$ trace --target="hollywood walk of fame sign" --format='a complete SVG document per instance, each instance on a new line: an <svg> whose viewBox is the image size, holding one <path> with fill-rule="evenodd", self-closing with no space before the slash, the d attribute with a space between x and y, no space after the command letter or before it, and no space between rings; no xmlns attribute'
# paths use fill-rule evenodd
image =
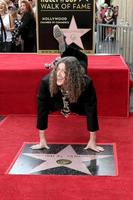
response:
<svg viewBox="0 0 133 200"><path fill-rule="evenodd" d="M53 36L53 25L58 24L64 33L66 37L66 41L68 45L72 45L72 46L84 51L87 53L93 53L94 34L95 8L94 10L95 4L95 0L38 0L37 3L37 45L38 53L58 53L58 44L54 37Z"/></svg>
<svg viewBox="0 0 133 200"><path fill-rule="evenodd" d="M45 150L47 149L39 150L33 150L29 147L33 144L24 144L22 150L18 156L16 160L12 165L8 171L9 174L40 174L44 175L48 174L49 175L53 174L62 175L77 175L100 176L113 176L117 175L117 165L114 145L110 144L111 145L101 145L104 147L105 151L103 152L97 153L91 150L86 150L84 149L85 145L73 144L74 145L62 144L53 144L49 145L51 149Z"/></svg>

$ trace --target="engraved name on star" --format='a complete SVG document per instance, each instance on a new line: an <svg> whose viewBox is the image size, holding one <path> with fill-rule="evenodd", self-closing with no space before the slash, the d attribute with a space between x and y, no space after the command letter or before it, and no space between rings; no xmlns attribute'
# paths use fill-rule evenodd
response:
<svg viewBox="0 0 133 200"><path fill-rule="evenodd" d="M93 160L105 158L112 157L112 155L80 155L75 152L71 145L69 145L62 150L55 154L35 153L34 154L30 153L23 153L23 155L37 159L41 160L45 161L44 162L38 165L32 169L27 172L28 174L32 173L36 173L44 170L61 167L63 166L67 168L82 172L89 175L92 175L88 168L86 166L84 162ZM64 164L65 161L66 164ZM62 162L63 160L64 162Z"/></svg>

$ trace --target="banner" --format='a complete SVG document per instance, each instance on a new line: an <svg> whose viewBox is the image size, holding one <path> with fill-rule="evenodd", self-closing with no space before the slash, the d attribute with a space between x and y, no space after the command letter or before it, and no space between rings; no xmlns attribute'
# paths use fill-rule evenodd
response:
<svg viewBox="0 0 133 200"><path fill-rule="evenodd" d="M72 45L77 48L86 52L87 53L93 53L94 30L95 12L95 1L93 0L38 0L37 3L37 48L38 53L58 53L58 44L54 37L53 36L53 25L58 24L66 37L66 41L68 45Z"/></svg>

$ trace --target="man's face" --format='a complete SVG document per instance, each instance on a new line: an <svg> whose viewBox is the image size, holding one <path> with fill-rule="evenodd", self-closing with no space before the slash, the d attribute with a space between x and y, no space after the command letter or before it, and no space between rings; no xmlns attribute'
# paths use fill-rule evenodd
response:
<svg viewBox="0 0 133 200"><path fill-rule="evenodd" d="M65 64L64 63L60 63L57 68L57 84L58 86L62 86L63 85L65 81L66 73Z"/></svg>

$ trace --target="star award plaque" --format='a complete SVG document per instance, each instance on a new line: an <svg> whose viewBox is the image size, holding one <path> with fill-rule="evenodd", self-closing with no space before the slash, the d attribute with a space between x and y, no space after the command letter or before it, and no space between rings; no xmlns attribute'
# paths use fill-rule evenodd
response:
<svg viewBox="0 0 133 200"><path fill-rule="evenodd" d="M93 0L38 0L37 3L37 49L38 53L43 54L43 53L48 54L55 54L59 52L58 49L58 44L54 37L53 36L53 28L55 24L59 25L65 36L67 45L72 45L72 46L77 48L86 53L94 53L93 45L94 41L94 33L95 11L95 1Z"/></svg>

